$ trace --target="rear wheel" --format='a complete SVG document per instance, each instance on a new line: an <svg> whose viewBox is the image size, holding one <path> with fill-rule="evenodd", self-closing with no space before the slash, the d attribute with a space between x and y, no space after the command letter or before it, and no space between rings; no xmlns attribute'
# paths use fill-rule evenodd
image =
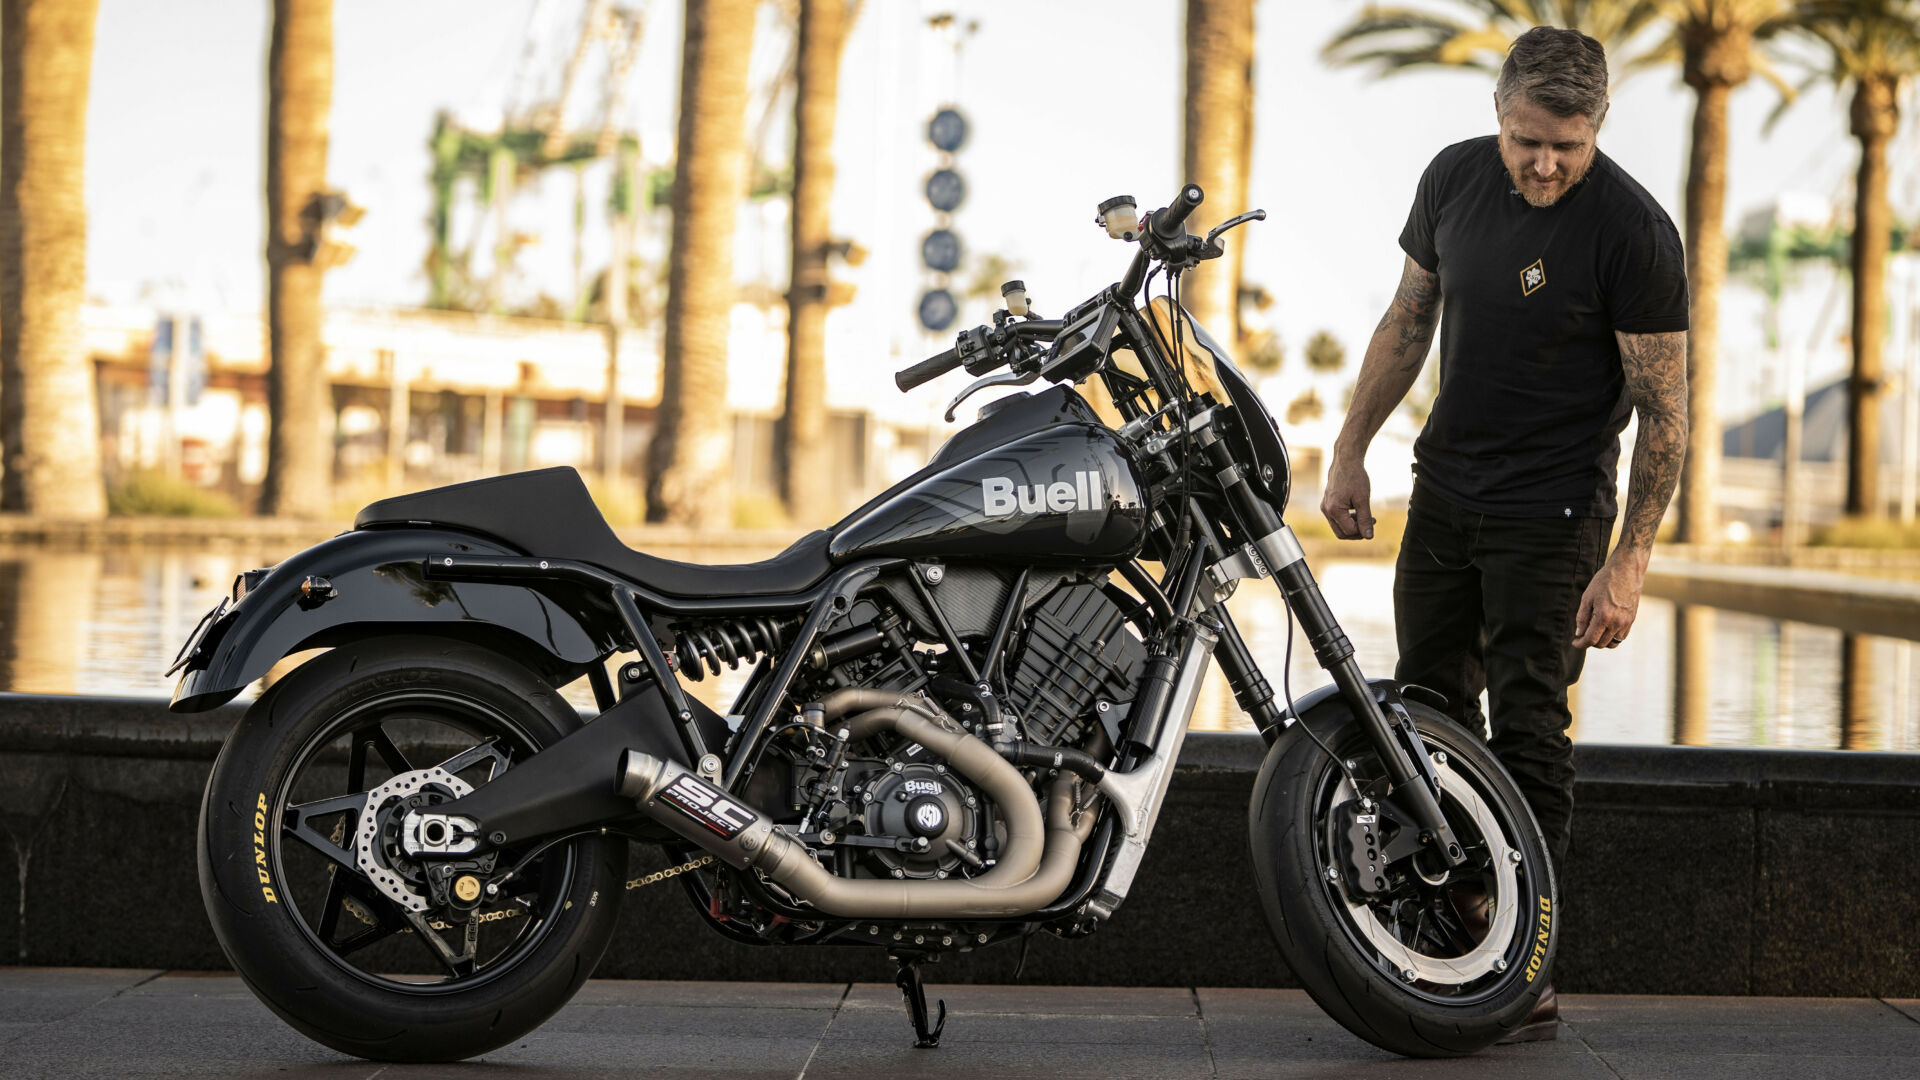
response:
<svg viewBox="0 0 1920 1080"><path fill-rule="evenodd" d="M1447 871L1422 850L1409 815L1394 801L1383 766L1355 720L1340 709L1307 718L1314 731L1350 765L1344 770L1295 725L1270 751L1256 783L1250 821L1253 863L1263 909L1281 954L1315 1000L1350 1031L1387 1050L1418 1057L1460 1055L1483 1048L1523 1024L1547 982L1557 940L1555 883L1544 839L1521 794L1481 740L1430 708L1408 702L1442 787L1441 808L1467 855L1467 864ZM1381 862L1369 865L1364 853L1371 843Z"/></svg>
<svg viewBox="0 0 1920 1080"><path fill-rule="evenodd" d="M612 931L626 851L619 840L576 838L543 849L526 844L458 864L411 859L397 841L406 812L457 798L549 745L580 724L574 711L529 670L489 650L433 639L389 637L344 646L303 665L261 697L229 737L209 781L198 833L202 891L217 938L245 981L274 1011L308 1036L346 1053L386 1061L454 1061L500 1046L538 1025L568 1000L597 964Z"/></svg>

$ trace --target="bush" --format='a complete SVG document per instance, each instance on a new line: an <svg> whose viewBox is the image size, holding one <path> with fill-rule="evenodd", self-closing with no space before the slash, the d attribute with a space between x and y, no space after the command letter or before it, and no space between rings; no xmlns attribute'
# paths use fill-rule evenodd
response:
<svg viewBox="0 0 1920 1080"><path fill-rule="evenodd" d="M1810 541L1810 546L1855 548L1887 550L1920 548L1920 524L1904 525L1894 519L1846 518L1826 527L1815 530Z"/></svg>
<svg viewBox="0 0 1920 1080"><path fill-rule="evenodd" d="M791 524L782 501L775 495L759 492L736 493L733 502L732 521L734 528L750 530L789 528Z"/></svg>
<svg viewBox="0 0 1920 1080"><path fill-rule="evenodd" d="M157 516L223 518L242 516L239 507L227 495L154 471L138 471L128 475L108 493L109 513L118 516L150 515Z"/></svg>

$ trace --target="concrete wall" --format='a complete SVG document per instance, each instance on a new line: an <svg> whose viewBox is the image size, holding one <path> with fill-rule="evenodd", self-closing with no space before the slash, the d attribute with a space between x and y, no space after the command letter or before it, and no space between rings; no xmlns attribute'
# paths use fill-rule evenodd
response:
<svg viewBox="0 0 1920 1080"><path fill-rule="evenodd" d="M1920 755L1581 746L1574 843L1565 882L1558 987L1575 992L1920 996ZM0 825L8 842L0 852L0 963L216 969L226 966L203 915L194 869L194 829L205 776L238 707L193 717L170 717L157 702L0 694ZM1257 911L1247 856L1246 807L1263 748L1254 736L1195 734L1132 897L1114 920L1088 940L1034 939L1022 980L1033 983L1243 986L1294 986ZM619 931L599 976L719 979L876 979L891 973L878 949L759 949L725 941L702 926L675 882L627 892ZM929 974L933 982L1012 981L1020 948L1002 947L953 958ZM634 849L633 877L665 865L656 851Z"/></svg>

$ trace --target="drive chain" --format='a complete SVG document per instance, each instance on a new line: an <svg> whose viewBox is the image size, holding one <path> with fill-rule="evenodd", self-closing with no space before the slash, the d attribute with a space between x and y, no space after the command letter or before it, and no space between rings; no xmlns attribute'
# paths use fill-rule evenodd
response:
<svg viewBox="0 0 1920 1080"><path fill-rule="evenodd" d="M627 881L625 888L629 891L652 885L692 870L698 869L712 863L715 857L711 855L705 855L699 858L683 864Z"/></svg>

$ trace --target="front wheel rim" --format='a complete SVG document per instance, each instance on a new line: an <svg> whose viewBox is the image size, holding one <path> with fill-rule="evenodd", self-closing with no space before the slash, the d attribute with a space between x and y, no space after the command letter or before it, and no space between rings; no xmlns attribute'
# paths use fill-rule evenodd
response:
<svg viewBox="0 0 1920 1080"><path fill-rule="evenodd" d="M1432 766L1441 783L1443 812L1457 835L1471 828L1471 838L1462 837L1472 859L1472 870L1487 887L1490 914L1486 930L1470 948L1435 949L1433 938L1422 935L1422 917L1430 914L1436 926L1446 921L1434 899L1447 902L1463 876L1458 869L1449 881L1435 887L1406 875L1386 900L1350 897L1345 881L1328 872L1338 866L1332 809L1361 794L1338 768L1326 768L1314 802L1319 884L1348 940L1370 964L1406 992L1439 1004L1455 1007L1481 1003L1509 989L1517 979L1535 977L1527 968L1529 935L1520 931L1530 925L1537 872L1531 862L1522 858L1512 832L1525 822L1503 822L1495 807L1490 779L1470 764L1456 769L1461 757L1453 748L1428 738L1429 751L1449 751L1450 761ZM1385 787L1385 778L1368 779L1366 765L1379 766L1370 750L1350 747L1343 757L1361 767L1355 771L1368 794ZM1409 933L1401 911L1415 902L1434 911L1417 910ZM1457 945L1462 927L1455 926L1451 938Z"/></svg>

